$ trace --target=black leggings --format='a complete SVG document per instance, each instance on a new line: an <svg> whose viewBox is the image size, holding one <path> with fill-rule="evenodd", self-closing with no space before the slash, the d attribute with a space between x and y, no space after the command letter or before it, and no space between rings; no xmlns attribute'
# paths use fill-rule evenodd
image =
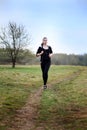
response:
<svg viewBox="0 0 87 130"><path fill-rule="evenodd" d="M46 85L48 78L48 72L51 64L50 60L49 62L43 62L41 63L41 67L43 79L44 85Z"/></svg>

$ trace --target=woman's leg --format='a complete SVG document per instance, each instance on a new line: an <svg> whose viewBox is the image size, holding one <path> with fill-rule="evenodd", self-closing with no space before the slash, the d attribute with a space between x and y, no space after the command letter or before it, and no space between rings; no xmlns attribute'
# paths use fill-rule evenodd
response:
<svg viewBox="0 0 87 130"><path fill-rule="evenodd" d="M47 83L48 77L48 73L50 66L51 63L49 62L45 62L47 63L41 63L42 74L43 78L44 85L48 84Z"/></svg>
<svg viewBox="0 0 87 130"><path fill-rule="evenodd" d="M48 73L50 66L50 62L48 62L47 64L46 62L44 73L44 83L46 86L48 78Z"/></svg>
<svg viewBox="0 0 87 130"><path fill-rule="evenodd" d="M45 82L44 79L45 79L44 76L45 64L46 63L41 63L41 68L42 72L43 82Z"/></svg>

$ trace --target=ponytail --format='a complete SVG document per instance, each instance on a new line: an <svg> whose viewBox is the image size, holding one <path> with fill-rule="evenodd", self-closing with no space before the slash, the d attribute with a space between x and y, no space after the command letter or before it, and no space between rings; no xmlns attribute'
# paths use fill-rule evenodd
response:
<svg viewBox="0 0 87 130"><path fill-rule="evenodd" d="M43 43L41 43L42 48L43 47Z"/></svg>

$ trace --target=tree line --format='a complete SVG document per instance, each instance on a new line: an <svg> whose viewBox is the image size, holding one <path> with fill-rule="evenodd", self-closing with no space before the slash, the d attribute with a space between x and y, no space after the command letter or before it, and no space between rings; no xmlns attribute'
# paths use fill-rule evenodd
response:
<svg viewBox="0 0 87 130"><path fill-rule="evenodd" d="M52 64L55 65L76 65L87 66L87 54L82 55L68 54L70 55L64 54L54 54L52 58ZM21 49L16 60L16 64L24 65L28 65L35 64L33 65L39 64L40 58L36 58L35 54L29 50L27 49ZM0 48L0 64L10 64L12 63L11 58L6 54L8 53L6 49L2 48Z"/></svg>
<svg viewBox="0 0 87 130"><path fill-rule="evenodd" d="M18 54L16 61L16 64L14 65L18 64L23 65L30 64L34 64L36 61L35 62L36 58L34 53L33 55L33 51L32 53L29 49L21 49ZM8 52L6 48L0 48L0 63L1 65L5 64L3 65L8 64L12 65L11 64L12 64L12 60L10 56L9 58ZM12 66L12 67L13 67L14 66Z"/></svg>
<svg viewBox="0 0 87 130"><path fill-rule="evenodd" d="M65 54L54 54L52 58L52 64L59 65L76 65L87 66L87 54L80 55L70 54L69 55Z"/></svg>
<svg viewBox="0 0 87 130"><path fill-rule="evenodd" d="M0 29L0 64L12 64L12 67L15 68L16 63L19 64L39 64L39 59L37 58L36 57L34 53L28 49L31 42L31 38L27 31L23 25L18 25L14 22L9 22L7 27L4 27ZM87 66L87 54L81 55L69 54L71 55L63 54L54 54L52 58L52 64L57 65L78 65Z"/></svg>

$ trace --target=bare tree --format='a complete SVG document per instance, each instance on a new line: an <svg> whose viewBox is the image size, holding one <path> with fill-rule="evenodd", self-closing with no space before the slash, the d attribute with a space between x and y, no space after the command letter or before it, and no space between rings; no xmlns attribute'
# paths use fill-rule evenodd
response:
<svg viewBox="0 0 87 130"><path fill-rule="evenodd" d="M17 24L13 22L9 22L8 26L1 29L0 38L0 44L1 44L6 48L8 56L11 58L12 63L12 67L15 68L15 66L19 52L20 50L26 48L30 43L30 38L28 34L27 35L27 31L26 31L24 26L22 25L17 25Z"/></svg>

